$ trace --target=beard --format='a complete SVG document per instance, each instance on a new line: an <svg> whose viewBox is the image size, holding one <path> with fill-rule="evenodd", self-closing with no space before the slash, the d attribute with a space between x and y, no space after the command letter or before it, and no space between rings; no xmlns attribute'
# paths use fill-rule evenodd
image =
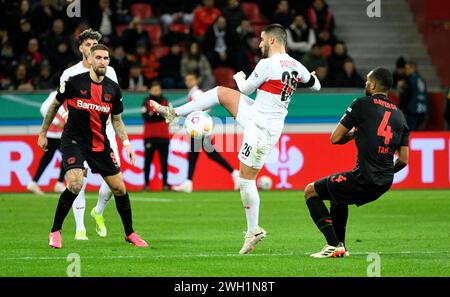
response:
<svg viewBox="0 0 450 297"><path fill-rule="evenodd" d="M94 69L94 71L96 74L96 75L100 77L101 76L105 76L106 72L106 67L102 68L103 67L98 67Z"/></svg>
<svg viewBox="0 0 450 297"><path fill-rule="evenodd" d="M262 50L261 48L263 58L267 58L268 56L269 49L269 45L268 44L264 44Z"/></svg>

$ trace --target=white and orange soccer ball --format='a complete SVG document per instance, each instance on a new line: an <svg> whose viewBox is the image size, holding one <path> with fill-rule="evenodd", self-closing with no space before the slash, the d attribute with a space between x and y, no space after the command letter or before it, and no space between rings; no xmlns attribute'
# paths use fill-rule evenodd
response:
<svg viewBox="0 0 450 297"><path fill-rule="evenodd" d="M201 138L209 135L212 133L213 125L213 121L211 117L207 112L201 111L196 111L191 113L186 117L185 124L185 128L188 135L195 138Z"/></svg>

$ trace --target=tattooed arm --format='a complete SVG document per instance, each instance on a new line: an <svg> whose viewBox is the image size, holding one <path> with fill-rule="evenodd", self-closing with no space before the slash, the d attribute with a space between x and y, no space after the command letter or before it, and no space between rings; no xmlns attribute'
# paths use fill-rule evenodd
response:
<svg viewBox="0 0 450 297"><path fill-rule="evenodd" d="M42 150L47 151L47 132L58 110L61 105L61 103L55 99L54 99L52 103L50 105L44 119L41 129L39 133L38 143L39 147L41 147Z"/></svg>
<svg viewBox="0 0 450 297"><path fill-rule="evenodd" d="M136 161L135 156L135 154L128 139L128 137L127 133L125 129L125 126L123 122L120 114L116 114L118 115L112 115L112 124L114 128L116 134L122 142L126 149L127 156L130 158L132 164L134 165Z"/></svg>

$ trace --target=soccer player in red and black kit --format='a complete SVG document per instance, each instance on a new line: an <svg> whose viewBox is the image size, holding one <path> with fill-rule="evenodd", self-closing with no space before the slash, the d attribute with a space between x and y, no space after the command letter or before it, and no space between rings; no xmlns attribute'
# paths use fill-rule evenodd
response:
<svg viewBox="0 0 450 297"><path fill-rule="evenodd" d="M310 255L316 258L341 257L348 254L345 245L345 232L348 215L348 205L355 204L359 206L373 201L377 199L390 189L393 181L394 174L404 168L408 161L408 155L409 129L402 113L389 99L387 93L392 86L392 74L385 68L376 68L367 75L366 88L366 96L354 100L331 135L331 143L336 144L344 144L355 138L358 154L356 167L351 171L334 174L307 185L305 189L305 199L313 220L327 240L327 244L320 252ZM323 200L330 200L330 213L326 207ZM398 159L394 162L394 152L398 152Z"/></svg>
<svg viewBox="0 0 450 297"><path fill-rule="evenodd" d="M91 47L89 61L91 65L90 71L73 76L59 87L58 92L45 117L39 136L38 144L45 152L47 145L47 131L60 105L67 101L69 116L61 140L61 149L64 169L68 183L67 189L60 196L55 215L52 229L49 238L49 245L54 248L62 248L61 230L63 222L82 187L83 181L83 162L86 160L93 173L99 173L104 179L115 196L116 206L125 229L125 240L136 246L147 248L148 244L135 233L132 226L132 215L130 202L119 166L116 161L108 139L106 135L106 123L110 114L115 132L123 143L126 149L126 153L133 165L135 161L135 154L131 147L120 113L123 111L122 96L119 85L105 76L107 67L109 63L109 49L104 45L98 44Z"/></svg>

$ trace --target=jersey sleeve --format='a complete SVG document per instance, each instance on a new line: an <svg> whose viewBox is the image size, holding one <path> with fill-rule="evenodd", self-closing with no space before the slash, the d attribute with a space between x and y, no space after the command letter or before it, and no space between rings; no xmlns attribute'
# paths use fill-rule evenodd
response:
<svg viewBox="0 0 450 297"><path fill-rule="evenodd" d="M113 67L109 66L108 66L107 70L108 76L111 80L118 84L119 84L118 81L117 75Z"/></svg>
<svg viewBox="0 0 450 297"><path fill-rule="evenodd" d="M341 119L340 122L343 126L350 130L351 129L358 126L359 122L359 112L361 101L362 100L356 99L352 102L352 104L347 108L346 112Z"/></svg>
<svg viewBox="0 0 450 297"><path fill-rule="evenodd" d="M268 74L268 61L267 59L263 59L258 62L258 63L253 71L246 81L249 84L255 89L257 88L267 80Z"/></svg>
<svg viewBox="0 0 450 297"><path fill-rule="evenodd" d="M112 113L113 115L117 115L123 112L123 100L122 93L119 86L117 85L115 92L115 99L113 104Z"/></svg>
<svg viewBox="0 0 450 297"><path fill-rule="evenodd" d="M299 71L298 77L298 81L301 83L308 83L311 77L311 75L309 71L307 69L303 64L299 63L298 71Z"/></svg>
<svg viewBox="0 0 450 297"><path fill-rule="evenodd" d="M56 100L62 104L68 99L71 99L73 96L73 86L71 81L69 78L69 80L61 82L56 95Z"/></svg>

